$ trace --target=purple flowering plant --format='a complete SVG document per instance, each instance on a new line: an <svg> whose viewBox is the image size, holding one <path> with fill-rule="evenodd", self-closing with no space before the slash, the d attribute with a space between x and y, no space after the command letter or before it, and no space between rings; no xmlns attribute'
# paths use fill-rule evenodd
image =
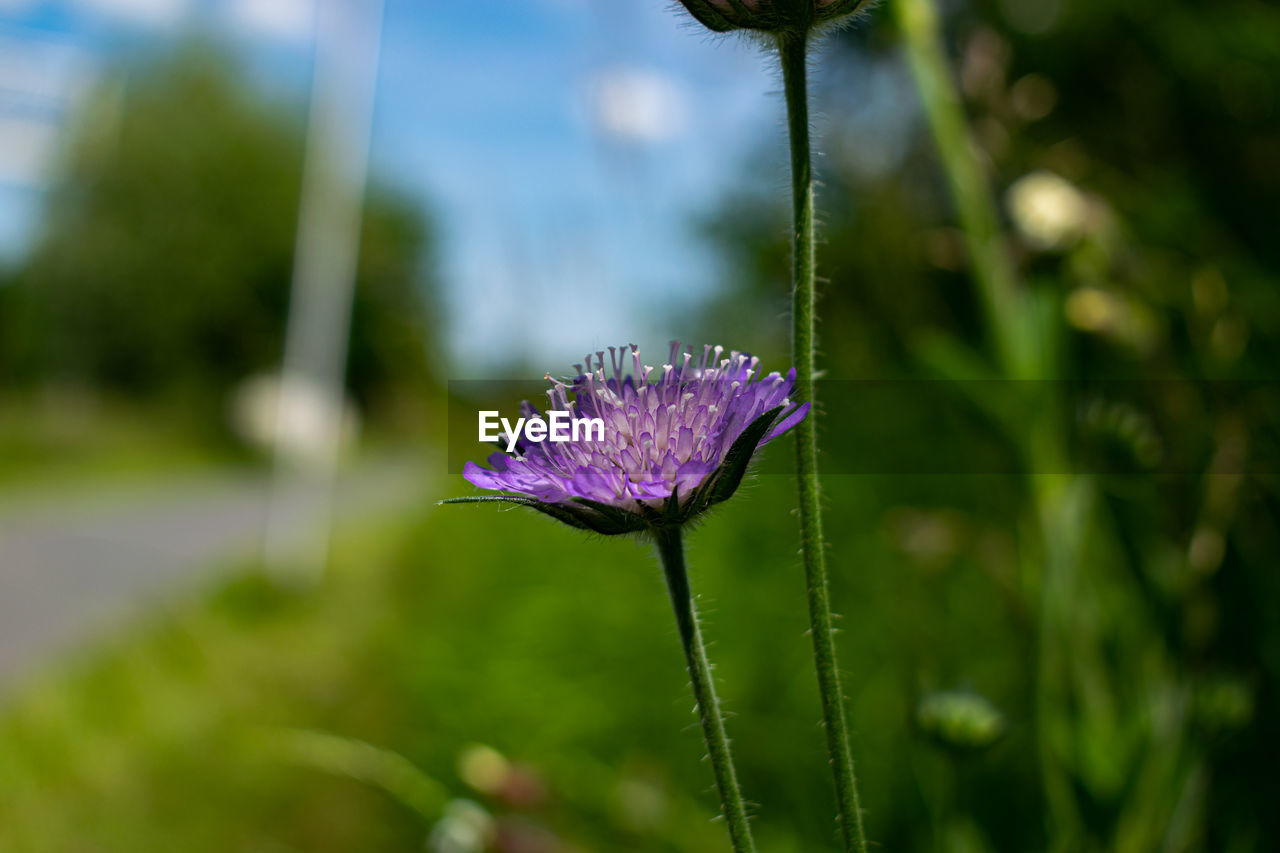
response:
<svg viewBox="0 0 1280 853"><path fill-rule="evenodd" d="M515 455L499 451L489 456L490 469L468 462L462 475L474 485L509 494L456 499L452 502L504 501L530 507L574 527L609 535L639 532L660 526L687 523L735 493L756 450L791 429L808 415L809 404L791 401L796 372L762 374L757 357L708 345L699 355L675 342L668 362L658 367L643 365L637 346L609 348L587 356L573 379L552 381L547 393L551 409L603 421L603 436L597 440L589 431L576 441L534 442L515 436ZM526 400L521 411L526 418L542 418L542 413Z"/></svg>
<svg viewBox="0 0 1280 853"><path fill-rule="evenodd" d="M604 429L565 441L540 442L509 435L505 444L513 450L490 455L490 469L468 462L463 474L472 484L504 494L456 498L444 503L505 502L525 506L579 529L607 535L631 533L652 537L661 560L701 724L733 849L741 853L755 850L685 566L681 529L711 507L733 496L758 449L806 420L811 404L792 400L797 371L762 373L757 357L706 345L699 356L675 342L668 362L658 367L644 365L637 347L615 348L588 355L571 380L551 380L548 395L552 410L600 422ZM526 419L542 416L527 400L521 410Z"/></svg>
<svg viewBox="0 0 1280 853"><path fill-rule="evenodd" d="M817 267L816 246L816 186L811 145L808 84L809 48L821 32L848 23L873 4L868 0L679 0L686 10L701 24L716 33L738 32L756 36L777 62L782 77L791 168L792 229L791 233L792 359L796 374L796 395L810 403L816 402L814 379L816 372ZM797 424L796 441L798 511L811 639L842 845L846 852L868 853L835 642L822 520L815 425L810 418Z"/></svg>
<svg viewBox="0 0 1280 853"><path fill-rule="evenodd" d="M868 853L835 644L822 520L815 425L807 416L815 400L817 292L815 179L811 152L808 83L809 47L819 32L852 20L871 0L679 0L694 19L715 33L739 32L757 36L776 57L782 74L792 178L792 369L786 374L760 374L756 358L707 346L699 359L674 345L670 362L658 368L644 366L634 345L630 350L632 372L625 374L626 351L610 350L609 374L602 351L587 359L573 380L551 382L551 405L604 423L604 436L548 445L508 437L513 454L497 453L490 457L490 469L470 463L463 473L470 482L502 494L459 498L452 502L507 502L529 507L574 527L607 535L634 533L652 537L661 559L725 819L734 853L754 853L755 847L735 772L684 563L682 527L734 494L758 448L794 427L800 536L812 645L842 847L848 853ZM538 415L526 402L523 415Z"/></svg>

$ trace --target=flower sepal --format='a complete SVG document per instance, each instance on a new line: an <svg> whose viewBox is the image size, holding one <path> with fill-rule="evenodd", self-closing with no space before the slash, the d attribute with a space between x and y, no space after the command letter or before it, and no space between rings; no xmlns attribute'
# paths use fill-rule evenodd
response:
<svg viewBox="0 0 1280 853"><path fill-rule="evenodd" d="M738 489L745 475L747 467L760 444L771 430L785 406L777 406L755 419L731 445L714 477L709 478L700 490L706 493L703 497L695 496L695 502L705 501L698 512L729 499ZM808 403L797 406L788 420L800 421L808 411Z"/></svg>
<svg viewBox="0 0 1280 853"><path fill-rule="evenodd" d="M440 501L440 505L479 503L502 503L530 508L575 528L608 535L615 535L644 529L643 525L636 526L628 519L625 523L612 513L606 514L578 505L580 499L567 503L551 503L520 495L481 495L450 498ZM608 508L621 513L617 508Z"/></svg>

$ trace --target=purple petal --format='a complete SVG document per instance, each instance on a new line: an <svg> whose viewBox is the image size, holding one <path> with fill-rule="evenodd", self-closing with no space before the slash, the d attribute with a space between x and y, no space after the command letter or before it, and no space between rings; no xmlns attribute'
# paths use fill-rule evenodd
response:
<svg viewBox="0 0 1280 853"><path fill-rule="evenodd" d="M771 441L785 433L803 421L810 411L811 405L808 401L797 406L785 414L766 436L762 443Z"/></svg>

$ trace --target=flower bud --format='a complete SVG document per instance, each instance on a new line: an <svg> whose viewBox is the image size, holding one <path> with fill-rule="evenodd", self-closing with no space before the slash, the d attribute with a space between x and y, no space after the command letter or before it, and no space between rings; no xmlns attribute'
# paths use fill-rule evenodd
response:
<svg viewBox="0 0 1280 853"><path fill-rule="evenodd" d="M725 32L742 29L773 33L804 33L816 26L853 14L866 6L869 0L680 0L687 10L703 25L716 32Z"/></svg>
<svg viewBox="0 0 1280 853"><path fill-rule="evenodd" d="M921 700L916 709L916 725L920 731L941 746L957 752L977 751L992 745L1003 736L1006 727L1004 716L991 702L981 695L968 691L942 691L929 694Z"/></svg>

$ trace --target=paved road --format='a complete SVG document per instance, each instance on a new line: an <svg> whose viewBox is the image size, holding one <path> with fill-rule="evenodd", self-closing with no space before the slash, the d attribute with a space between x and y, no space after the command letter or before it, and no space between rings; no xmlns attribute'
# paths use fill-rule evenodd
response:
<svg viewBox="0 0 1280 853"><path fill-rule="evenodd" d="M231 472L197 474L87 490L50 489L0 493L0 690L18 674L60 652L203 579L228 560L261 552L269 492L268 478L264 473ZM338 523L404 506L425 492L426 480L419 460L391 459L356 467L342 475L333 512ZM302 550L315 536L314 522L306 495L296 491L285 501L280 523L286 539Z"/></svg>

